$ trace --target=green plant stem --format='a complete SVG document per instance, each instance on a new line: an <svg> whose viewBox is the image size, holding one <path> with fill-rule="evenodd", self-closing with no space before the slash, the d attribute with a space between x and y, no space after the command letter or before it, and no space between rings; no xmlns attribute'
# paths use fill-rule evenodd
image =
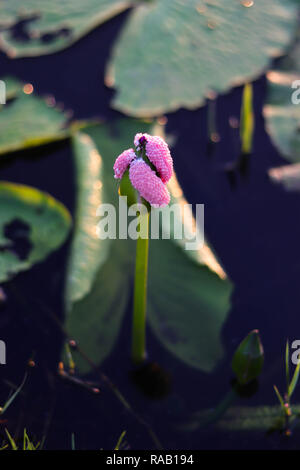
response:
<svg viewBox="0 0 300 470"><path fill-rule="evenodd" d="M138 240L137 238L136 255L135 275L134 292L133 322L132 337L132 359L135 365L141 364L145 359L146 333L146 315L147 293L148 258L149 244L149 211L145 213L141 212L139 216L139 220L140 232Z"/></svg>
<svg viewBox="0 0 300 470"><path fill-rule="evenodd" d="M254 127L255 123L254 122L253 99L253 88L251 83L247 83L244 87L242 101L240 125L241 150L242 154L247 155L251 154L252 150L253 139Z"/></svg>

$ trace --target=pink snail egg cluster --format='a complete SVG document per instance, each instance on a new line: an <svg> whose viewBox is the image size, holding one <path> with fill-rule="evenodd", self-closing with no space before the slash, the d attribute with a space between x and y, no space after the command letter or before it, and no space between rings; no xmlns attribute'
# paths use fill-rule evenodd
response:
<svg viewBox="0 0 300 470"><path fill-rule="evenodd" d="M162 207L168 205L170 201L170 195L168 190L166 184L171 178L173 170L173 161L167 144L161 137L138 133L134 139L135 150L131 149L126 150L120 155L117 158L114 165L114 177L120 180L129 167L129 177L133 186L138 192L140 196L150 203L154 207ZM142 157L143 151L156 170L155 171L149 166Z"/></svg>

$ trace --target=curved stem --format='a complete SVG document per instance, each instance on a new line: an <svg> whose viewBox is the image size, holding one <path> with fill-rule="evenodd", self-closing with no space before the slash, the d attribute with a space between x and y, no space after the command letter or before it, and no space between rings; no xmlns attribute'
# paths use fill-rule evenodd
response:
<svg viewBox="0 0 300 470"><path fill-rule="evenodd" d="M133 325L132 332L132 359L135 364L141 364L145 359L146 335L146 314L147 292L148 257L149 245L149 212L141 210L139 217L139 223L140 229L139 236L137 240L136 253L135 278L134 289Z"/></svg>

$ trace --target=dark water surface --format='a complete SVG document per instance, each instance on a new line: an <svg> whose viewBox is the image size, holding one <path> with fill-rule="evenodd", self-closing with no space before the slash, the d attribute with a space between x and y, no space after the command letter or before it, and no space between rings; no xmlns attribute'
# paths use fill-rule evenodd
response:
<svg viewBox="0 0 300 470"><path fill-rule="evenodd" d="M235 286L230 315L222 333L226 356L215 372L209 375L190 369L168 354L149 332L148 345L153 360L157 361L172 375L173 391L166 399L154 401L144 397L130 382L127 374L131 368L129 358L131 311L129 306L115 351L101 368L117 386L131 404L136 413L130 413L100 379L101 394L95 395L84 389L66 384L55 377L63 339L56 326L40 304L45 305L62 318L62 293L67 244L42 264L17 277L8 288L8 304L0 311L0 337L7 343L7 365L0 368L1 378L7 382L20 384L29 358L33 357L37 364L30 372L24 392L6 415L8 422L0 424L1 434L6 425L12 432L25 426L30 433L39 437L47 432L46 448L71 448L71 434L75 433L76 447L82 449L112 449L122 431L127 430L127 443L133 449L153 449L156 445L147 422L165 449L299 448L299 432L289 439L276 435L268 437L262 432L217 431L212 425L193 432L177 429L175 424L185 416L202 408L215 407L229 391L231 378L230 358L242 338L252 329L259 328L265 350L265 367L258 391L250 398L238 399L236 405L247 406L278 404L272 387L275 382L282 391L284 384L283 354L286 340L300 339L299 307L300 303L300 227L299 220L300 194L288 194L268 180L267 169L285 163L274 149L265 131L261 110L265 92L264 76L255 83L256 132L254 149L247 178L238 177L235 188L231 187L223 168L238 157L238 134L228 124L229 116L239 116L241 88L219 98L217 104L218 130L222 139L209 157L207 152L206 107L195 112L182 110L168 116L167 132L178 136L173 151L176 172L190 203L205 203L206 235ZM22 80L33 84L36 92L41 95L51 94L68 109L74 110L74 118L90 118L98 116L113 120L120 115L108 107L114 93L103 85L104 70L112 43L126 16L124 14L102 26L67 50L53 55L31 59L10 60L0 54L0 76L14 75ZM74 188L72 159L69 143L59 143L42 150L29 151L0 165L0 178L31 185L47 191L60 200L72 211L74 206ZM7 397L9 386L3 385L0 394L2 404ZM295 390L294 401L299 401L299 390ZM90 376L93 380L100 381L96 372Z"/></svg>

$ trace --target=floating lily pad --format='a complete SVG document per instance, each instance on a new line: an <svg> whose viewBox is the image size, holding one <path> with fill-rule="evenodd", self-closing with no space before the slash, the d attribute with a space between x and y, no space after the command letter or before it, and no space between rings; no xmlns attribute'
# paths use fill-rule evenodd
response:
<svg viewBox="0 0 300 470"><path fill-rule="evenodd" d="M269 72L267 76L268 82L268 92L267 99L264 109L264 115L266 123L266 128L274 144L284 158L294 163L276 168L269 169L269 175L273 182L280 184L288 191L300 191L300 158L300 38L300 26L298 32L298 38L288 55L281 60L278 66L275 70Z"/></svg>
<svg viewBox="0 0 300 470"><path fill-rule="evenodd" d="M80 38L99 25L119 13L123 11L133 4L136 0L74 0L67 2L63 2L59 0L44 1L38 0L28 0L20 4L20 0L0 0L0 21L1 31L0 35L1 47L10 57L18 57L33 56L52 53L71 45ZM18 40L12 33L13 26L22 21L24 25L24 34L27 39Z"/></svg>
<svg viewBox="0 0 300 470"><path fill-rule="evenodd" d="M140 4L132 11L113 50L106 76L106 83L116 88L117 92L113 104L115 108L131 115L145 117L158 115L184 107L192 110L202 105L209 91L224 92L234 85L256 78L268 67L271 59L283 53L290 42L295 31L297 18L297 4L292 0L272 0L256 1L240 0L225 2L221 0L206 1L202 0L157 0Z"/></svg>
<svg viewBox="0 0 300 470"><path fill-rule="evenodd" d="M296 162L300 161L300 59L300 40L298 40L288 56L281 61L278 68L268 73L268 92L267 101L264 110L264 114L266 121L266 127L275 145L279 150L283 157L291 161Z"/></svg>
<svg viewBox="0 0 300 470"><path fill-rule="evenodd" d="M65 207L48 194L26 186L4 182L0 182L0 283L10 280L14 276L19 272L27 270L36 263L43 260L53 251L60 247L67 237L69 233L71 225L71 218L69 213Z"/></svg>
<svg viewBox="0 0 300 470"><path fill-rule="evenodd" d="M149 265L148 316L149 325L162 343L176 356L190 365L206 371L212 370L221 355L220 330L228 314L232 287L212 252L206 244L195 253L184 251L181 240L151 240ZM74 239L70 265L67 276L67 283L74 273L87 273L87 282L84 281L84 291L90 285L90 292L77 301L67 295L66 302L71 307L66 320L66 327L69 334L82 344L85 351L97 364L101 363L112 351L120 330L122 320L131 293L135 259L135 242L131 240L111 240L109 245L105 239L95 242L94 235L99 219L95 216L94 224L89 217L91 240L88 242L88 233L82 238L80 226L84 226L83 213L79 211L76 215ZM98 204L99 192L101 201L109 202L118 208L117 182L113 177L113 164L116 157L125 149L132 146L135 132L152 132L151 124L131 119L122 119L110 129L103 125L96 126L85 131L94 141L102 160L99 176L102 183L101 187L94 186L94 197ZM92 284L89 273L89 262L93 249L98 265L98 271ZM77 177L78 182L82 176L94 182L95 172L88 176L90 165L86 164ZM84 245L83 252L89 247L88 255L74 257L74 248L81 243ZM90 368L79 359L78 365L80 372L87 372ZM77 146L77 151L85 153L84 149ZM183 198L182 194L179 195L177 182L177 197ZM86 196L83 190L81 196L83 201ZM97 262L92 262L93 271Z"/></svg>
<svg viewBox="0 0 300 470"><path fill-rule="evenodd" d="M10 87L11 93L17 94L14 101L1 107L0 112L0 155L11 152L37 146L66 138L71 133L66 126L67 122L67 117L65 113L48 104L45 100L32 94L17 93L16 82L14 88Z"/></svg>

